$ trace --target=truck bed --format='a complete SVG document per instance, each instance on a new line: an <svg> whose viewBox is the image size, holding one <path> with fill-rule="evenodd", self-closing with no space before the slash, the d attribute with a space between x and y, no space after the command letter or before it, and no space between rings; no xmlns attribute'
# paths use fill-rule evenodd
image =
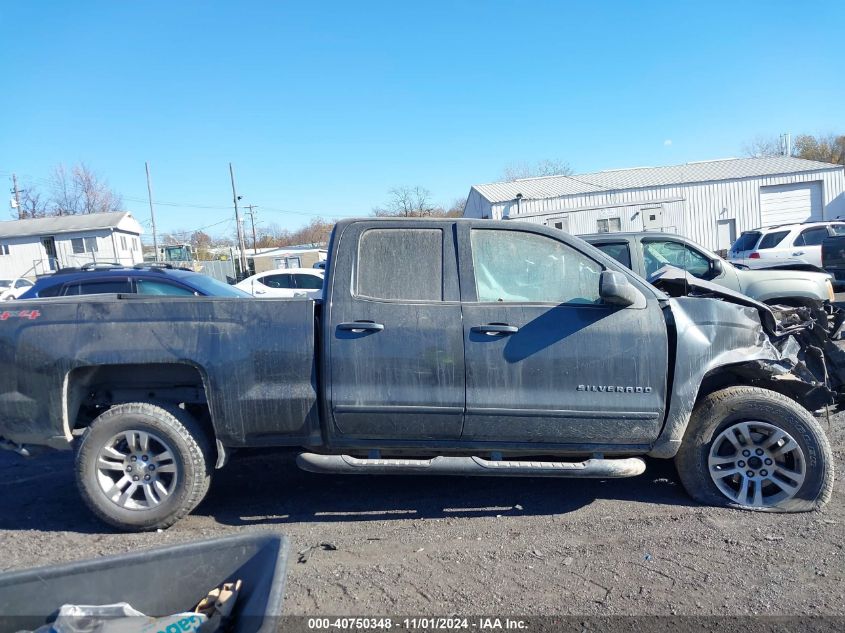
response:
<svg viewBox="0 0 845 633"><path fill-rule="evenodd" d="M218 440L229 447L249 444L307 444L310 437L319 437L314 339L315 302L310 300L153 297L137 295L96 295L85 297L6 302L0 314L0 437L21 444L33 441L44 443L45 433L51 436L50 446L67 447L79 409L96 401L97 376L108 372L113 383L115 376L132 376L134 366L158 375L163 388L195 388L200 399L207 398Z"/></svg>

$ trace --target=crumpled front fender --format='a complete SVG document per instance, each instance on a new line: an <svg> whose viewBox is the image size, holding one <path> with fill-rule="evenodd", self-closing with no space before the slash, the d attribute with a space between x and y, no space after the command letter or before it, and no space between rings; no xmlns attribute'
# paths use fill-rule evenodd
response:
<svg viewBox="0 0 845 633"><path fill-rule="evenodd" d="M711 298L679 297L669 300L669 307L676 334L676 348L673 385L664 428L649 454L655 457L672 457L677 453L699 393L700 387L705 376L712 371L725 366L753 363L758 364L761 376L800 379L792 373L802 367L798 357L802 347L793 336L773 337L762 325L759 310L754 307Z"/></svg>

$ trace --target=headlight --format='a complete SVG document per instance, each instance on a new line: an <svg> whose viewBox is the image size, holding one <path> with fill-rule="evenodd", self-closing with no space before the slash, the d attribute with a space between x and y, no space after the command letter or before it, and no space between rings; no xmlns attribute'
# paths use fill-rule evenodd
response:
<svg viewBox="0 0 845 633"><path fill-rule="evenodd" d="M825 282L827 287L829 299L832 302L836 301L835 300L835 295L833 287L830 279L829 278L825 280Z"/></svg>

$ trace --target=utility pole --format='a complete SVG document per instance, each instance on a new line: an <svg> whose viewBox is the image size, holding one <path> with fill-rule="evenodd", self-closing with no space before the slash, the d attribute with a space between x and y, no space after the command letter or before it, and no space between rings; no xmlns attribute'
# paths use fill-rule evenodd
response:
<svg viewBox="0 0 845 633"><path fill-rule="evenodd" d="M13 188L12 192L14 195L14 197L19 219L23 219L23 210L21 206L20 199L20 192L18 188L16 175L14 172L12 175L13 184Z"/></svg>
<svg viewBox="0 0 845 633"><path fill-rule="evenodd" d="M241 271L242 275L246 278L248 270L247 265L246 250L243 231L238 204L239 197L236 192L235 182L232 163L230 161L229 166L232 188L238 241L240 253Z"/></svg>
<svg viewBox="0 0 845 633"><path fill-rule="evenodd" d="M250 210L246 213L249 215L251 222L253 242L253 247L254 255L257 254L257 250L256 245L257 244L254 217L254 213L253 209L258 207L258 205L245 205L245 208Z"/></svg>
<svg viewBox="0 0 845 633"><path fill-rule="evenodd" d="M146 178L147 182L149 203L151 216L151 224L155 257L155 262L159 262L159 255L155 217L154 210L150 171L148 162L145 161Z"/></svg>

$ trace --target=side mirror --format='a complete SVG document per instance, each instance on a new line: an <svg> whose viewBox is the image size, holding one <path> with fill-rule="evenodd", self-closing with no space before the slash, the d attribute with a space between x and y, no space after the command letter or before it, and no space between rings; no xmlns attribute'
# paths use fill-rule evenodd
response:
<svg viewBox="0 0 845 633"><path fill-rule="evenodd" d="M601 298L607 303L624 307L631 307L639 309L646 307L646 299L642 292L633 285L623 273L615 271L606 270L601 273L599 293Z"/></svg>
<svg viewBox="0 0 845 633"><path fill-rule="evenodd" d="M713 278L717 277L723 273L724 271L723 261L720 259L714 259L711 263L711 274Z"/></svg>

